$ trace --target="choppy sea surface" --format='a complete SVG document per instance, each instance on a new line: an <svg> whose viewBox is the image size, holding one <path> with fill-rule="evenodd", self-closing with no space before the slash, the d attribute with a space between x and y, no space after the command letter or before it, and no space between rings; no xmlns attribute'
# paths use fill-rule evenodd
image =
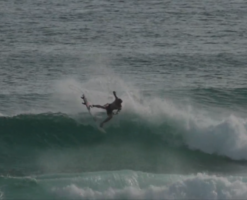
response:
<svg viewBox="0 0 247 200"><path fill-rule="evenodd" d="M247 199L247 72L246 41L247 2L240 0L167 1L155 0L118 1L108 0L81 1L77 0L35 0L15 1L0 1L0 159L0 199L170 199ZM111 91L116 91L118 96L123 100L123 110L104 126L106 133L101 133L80 98L83 92L92 104L102 104L111 103L114 99ZM92 113L99 122L106 118L106 113L102 110L92 107Z"/></svg>

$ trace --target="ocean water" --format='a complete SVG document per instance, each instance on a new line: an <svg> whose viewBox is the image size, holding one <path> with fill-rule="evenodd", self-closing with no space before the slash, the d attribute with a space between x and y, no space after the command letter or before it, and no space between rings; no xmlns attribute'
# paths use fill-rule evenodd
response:
<svg viewBox="0 0 247 200"><path fill-rule="evenodd" d="M124 1L102 0L85 1L71 0L34 0L17 1L12 0L0 2L0 135L0 199L172 199L247 199L247 72L246 41L247 2L242 0L210 0L196 1L140 0ZM123 110L104 126L106 133L100 132L80 99L84 92L92 104L105 104L114 101L112 91L116 91L118 96L123 100ZM102 110L92 107L92 112L99 122L106 118L106 113Z"/></svg>

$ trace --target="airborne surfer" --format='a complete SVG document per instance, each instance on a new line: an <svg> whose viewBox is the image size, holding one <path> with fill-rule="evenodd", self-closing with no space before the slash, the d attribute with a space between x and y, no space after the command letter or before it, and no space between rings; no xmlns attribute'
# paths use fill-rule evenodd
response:
<svg viewBox="0 0 247 200"><path fill-rule="evenodd" d="M122 107L121 102L122 104L122 100L119 98L117 96L115 91L113 91L113 94L115 98L114 102L110 103L110 104L108 103L103 106L99 105L92 105L89 107L94 107L104 109L106 110L108 116L102 123L101 121L100 127L104 127L102 126L107 122L112 119L113 115L118 114ZM113 113L113 110L117 110L117 112L115 113Z"/></svg>

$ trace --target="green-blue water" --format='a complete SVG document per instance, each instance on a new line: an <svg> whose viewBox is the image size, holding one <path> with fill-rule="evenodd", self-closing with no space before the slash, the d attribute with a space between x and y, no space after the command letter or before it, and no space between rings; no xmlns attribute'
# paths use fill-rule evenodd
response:
<svg viewBox="0 0 247 200"><path fill-rule="evenodd" d="M247 111L246 31L247 2L233 0L207 1L116 1L106 0L84 1L47 1L38 0L34 1L1 1L0 6L0 42L0 176L0 199L247 199ZM123 100L123 110L104 126L107 133L100 132L80 99L84 92L92 104L105 104L114 101L112 91L116 91L118 96ZM92 107L92 114L97 117L98 123L106 118L106 113L99 109Z"/></svg>

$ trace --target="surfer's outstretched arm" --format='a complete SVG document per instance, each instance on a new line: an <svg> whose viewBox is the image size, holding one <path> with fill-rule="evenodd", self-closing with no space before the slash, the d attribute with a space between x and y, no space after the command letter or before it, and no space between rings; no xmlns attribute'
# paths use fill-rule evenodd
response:
<svg viewBox="0 0 247 200"><path fill-rule="evenodd" d="M113 91L113 96L114 94L115 99L118 99L117 95L116 97L116 93L117 92Z"/></svg>

